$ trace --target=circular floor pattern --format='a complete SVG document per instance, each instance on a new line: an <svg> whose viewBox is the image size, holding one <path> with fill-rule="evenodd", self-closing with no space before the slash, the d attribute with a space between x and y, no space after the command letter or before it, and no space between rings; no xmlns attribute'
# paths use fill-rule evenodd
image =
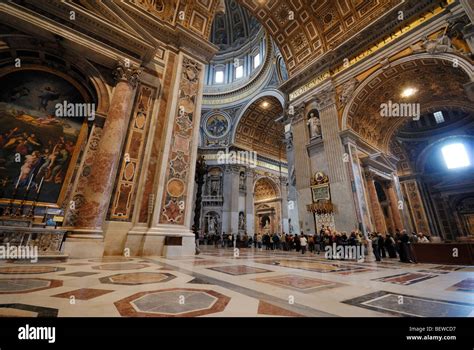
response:
<svg viewBox="0 0 474 350"><path fill-rule="evenodd" d="M93 265L92 269L99 270L108 270L112 271L127 270L135 270L142 269L150 266L146 264L132 263L116 263L114 264L106 264L94 266Z"/></svg>
<svg viewBox="0 0 474 350"><path fill-rule="evenodd" d="M56 272L65 270L65 268L63 268L52 266L3 266L1 267L0 268L0 274L38 274Z"/></svg>

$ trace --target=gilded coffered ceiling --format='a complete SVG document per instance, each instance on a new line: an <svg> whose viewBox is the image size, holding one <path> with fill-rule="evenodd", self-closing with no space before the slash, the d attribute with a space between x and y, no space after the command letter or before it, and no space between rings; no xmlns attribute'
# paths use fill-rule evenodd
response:
<svg viewBox="0 0 474 350"><path fill-rule="evenodd" d="M260 178L255 184L254 193L254 197L256 202L278 198L279 194L275 184L274 185L273 181L267 178Z"/></svg>
<svg viewBox="0 0 474 350"><path fill-rule="evenodd" d="M414 60L384 69L374 77L359 91L350 107L347 119L347 125L363 137L366 141L384 151L388 150L389 142L394 132L407 122L413 120L413 116L398 117L381 115L382 107L392 103L392 107L403 104L409 104L416 109L418 105L421 113L438 108L441 109L447 106L462 106L470 103L463 85L469 82L469 77L460 67L454 68L452 62L431 58ZM410 97L402 97L402 92L408 88L416 90L415 94Z"/></svg>
<svg viewBox="0 0 474 350"><path fill-rule="evenodd" d="M243 148L256 151L259 155L277 159L286 159L286 152L282 142L284 138L284 134L283 125L274 121L282 115L283 111L281 104L275 97L263 97L254 102L245 112L238 123L235 136L235 144Z"/></svg>
<svg viewBox="0 0 474 350"><path fill-rule="evenodd" d="M390 10L400 4L403 0L321 0L317 1L303 0L238 0L241 4L248 8L274 39L279 47L286 62L290 76L302 70L307 65L325 53L337 47L363 29L380 18Z"/></svg>

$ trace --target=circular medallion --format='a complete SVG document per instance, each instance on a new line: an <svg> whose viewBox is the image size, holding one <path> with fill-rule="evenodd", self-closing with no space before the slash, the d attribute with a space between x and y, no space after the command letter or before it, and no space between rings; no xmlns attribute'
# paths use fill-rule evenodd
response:
<svg viewBox="0 0 474 350"><path fill-rule="evenodd" d="M183 181L175 178L170 180L167 185L167 190L168 194L172 197L179 197L183 194L185 189L185 185Z"/></svg>
<svg viewBox="0 0 474 350"><path fill-rule="evenodd" d="M212 114L206 118L205 123L205 130L207 135L213 138L220 138L224 136L229 132L230 127L230 118L223 114Z"/></svg>

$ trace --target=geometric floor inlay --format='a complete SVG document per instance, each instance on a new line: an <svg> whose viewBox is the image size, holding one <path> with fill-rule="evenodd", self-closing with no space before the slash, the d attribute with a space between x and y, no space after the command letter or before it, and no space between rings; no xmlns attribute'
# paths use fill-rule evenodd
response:
<svg viewBox="0 0 474 350"><path fill-rule="evenodd" d="M65 268L52 266L2 266L4 267L0 267L0 274L36 274L56 272L65 270Z"/></svg>
<svg viewBox="0 0 474 350"><path fill-rule="evenodd" d="M0 294L25 293L47 289L54 288L61 286L63 282L59 280L53 280L38 278L12 278L10 279L0 279Z"/></svg>
<svg viewBox="0 0 474 350"><path fill-rule="evenodd" d="M172 289L167 289L137 293L131 296L116 302L115 305L122 316L143 317L192 317L215 313L223 311L230 300L230 298L217 292L210 290L206 290L183 288L174 288Z"/></svg>
<svg viewBox="0 0 474 350"><path fill-rule="evenodd" d="M430 274L416 273L402 273L404 274L400 274L373 279L373 281L376 281L396 284L403 285L409 285L421 282L432 278L437 277L437 275Z"/></svg>
<svg viewBox="0 0 474 350"><path fill-rule="evenodd" d="M289 310L284 309L278 306L273 305L264 301L259 301L259 303L257 313L260 315L282 316L285 317L300 317L303 316L299 314Z"/></svg>
<svg viewBox="0 0 474 350"><path fill-rule="evenodd" d="M0 317L57 317L58 309L43 307L39 306L16 303L10 304L0 304Z"/></svg>
<svg viewBox="0 0 474 350"><path fill-rule="evenodd" d="M426 317L467 317L474 312L474 304L440 300L381 291L370 294L344 301L343 303L397 316Z"/></svg>
<svg viewBox="0 0 474 350"><path fill-rule="evenodd" d="M54 295L51 296L53 297L64 298L70 298L72 295L75 299L82 300L89 300L114 291L112 290L93 289L89 288L81 288L83 289L79 289L67 292Z"/></svg>
<svg viewBox="0 0 474 350"><path fill-rule="evenodd" d="M65 274L61 274L61 276L79 277L84 277L98 274L100 273L93 272L81 271L77 271L79 272L74 272Z"/></svg>
<svg viewBox="0 0 474 350"><path fill-rule="evenodd" d="M111 264L107 264L95 266L92 267L92 269L101 270L110 270L114 271L119 270L133 270L142 269L150 266L146 264L132 263L113 263Z"/></svg>
<svg viewBox="0 0 474 350"><path fill-rule="evenodd" d="M283 276L279 276L258 278L254 279L256 281L269 284L287 289L295 290L301 292L305 293L309 293L325 289L333 288L345 285L340 283L335 282L312 278L294 275L285 275Z"/></svg>
<svg viewBox="0 0 474 350"><path fill-rule="evenodd" d="M272 271L264 269L252 267L244 265L234 265L232 266L224 266L208 268L208 269L236 276L239 275L254 274L259 273L272 272Z"/></svg>
<svg viewBox="0 0 474 350"><path fill-rule="evenodd" d="M263 264L276 265L284 267L289 268L301 269L316 272L325 273L329 272L348 271L352 271L361 270L365 268L346 265L344 266L340 264L336 263L324 263L316 261L309 261L286 259L278 259L276 258L272 260L260 260L255 262Z"/></svg>
<svg viewBox="0 0 474 350"><path fill-rule="evenodd" d="M447 290L452 291L465 292L470 293L474 293L474 278L468 278L464 280L463 280L448 288Z"/></svg>
<svg viewBox="0 0 474 350"><path fill-rule="evenodd" d="M119 256L113 257L105 257L97 259L91 259L88 261L93 262L111 263L118 262L129 262L134 260L135 259L124 257Z"/></svg>
<svg viewBox="0 0 474 350"><path fill-rule="evenodd" d="M177 277L168 273L142 272L137 272L135 273L130 273L118 274L110 276L99 278L100 282L106 284L136 285L167 282Z"/></svg>

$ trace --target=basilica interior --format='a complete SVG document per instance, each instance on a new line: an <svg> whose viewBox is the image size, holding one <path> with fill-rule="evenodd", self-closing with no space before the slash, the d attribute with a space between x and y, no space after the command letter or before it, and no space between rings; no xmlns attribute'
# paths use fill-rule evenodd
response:
<svg viewBox="0 0 474 350"><path fill-rule="evenodd" d="M474 3L468 0L121 0L13 0L0 3L0 316L14 317L123 316L129 317L252 316L473 317L474 309ZM361 248L363 259L324 255L327 249L338 246ZM399 304L400 295L410 302Z"/></svg>

